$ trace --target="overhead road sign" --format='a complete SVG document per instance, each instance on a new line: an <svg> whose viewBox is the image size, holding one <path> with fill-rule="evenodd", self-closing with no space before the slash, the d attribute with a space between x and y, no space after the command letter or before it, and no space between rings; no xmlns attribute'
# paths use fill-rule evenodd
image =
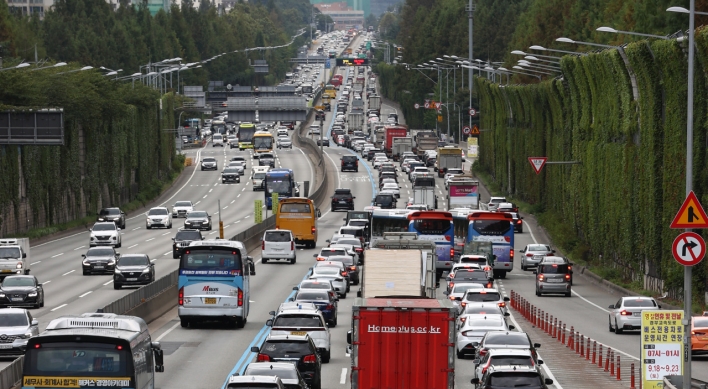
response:
<svg viewBox="0 0 708 389"><path fill-rule="evenodd" d="M670 226L673 229L703 229L708 228L708 217L693 191L691 191L685 200Z"/></svg>
<svg viewBox="0 0 708 389"><path fill-rule="evenodd" d="M543 168L547 160L547 157L528 157L528 159L537 175L538 175Z"/></svg>
<svg viewBox="0 0 708 389"><path fill-rule="evenodd" d="M364 66L369 65L369 62L368 58L336 58L336 66Z"/></svg>
<svg viewBox="0 0 708 389"><path fill-rule="evenodd" d="M0 144L29 145L64 145L64 123L63 108L51 108L47 109L19 111L20 110L6 111L0 111Z"/></svg>
<svg viewBox="0 0 708 389"><path fill-rule="evenodd" d="M698 234L691 232L683 232L674 241L672 248L672 254L678 263L685 266L693 266L701 262L701 261L705 255L706 247L704 239Z"/></svg>

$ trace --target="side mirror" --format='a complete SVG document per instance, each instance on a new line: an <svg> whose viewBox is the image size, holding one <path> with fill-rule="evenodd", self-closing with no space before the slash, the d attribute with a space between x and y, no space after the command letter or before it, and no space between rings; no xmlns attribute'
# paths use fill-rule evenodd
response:
<svg viewBox="0 0 708 389"><path fill-rule="evenodd" d="M514 325L510 325L508 326L509 330L515 330L516 328Z"/></svg>
<svg viewBox="0 0 708 389"><path fill-rule="evenodd" d="M449 292L447 291L443 291L443 294L447 296L448 294L449 296Z"/></svg>
<svg viewBox="0 0 708 389"><path fill-rule="evenodd" d="M159 342L153 342L152 341L151 346L155 361L155 372L164 372L164 353Z"/></svg>
<svg viewBox="0 0 708 389"><path fill-rule="evenodd" d="M248 263L249 271L249 275L252 276L256 276L255 265L252 261Z"/></svg>
<svg viewBox="0 0 708 389"><path fill-rule="evenodd" d="M556 253L556 250L551 250L552 253Z"/></svg>
<svg viewBox="0 0 708 389"><path fill-rule="evenodd" d="M251 347L250 351L255 353L259 353L260 350L258 346L254 346L252 347Z"/></svg>
<svg viewBox="0 0 708 389"><path fill-rule="evenodd" d="M292 289L296 291L300 289L299 288L298 286L294 286Z"/></svg>
<svg viewBox="0 0 708 389"><path fill-rule="evenodd" d="M273 325L273 321L274 320L270 319L266 321L266 326L272 327Z"/></svg>
<svg viewBox="0 0 708 389"><path fill-rule="evenodd" d="M31 326L38 326L39 323L37 319L32 319L31 324Z"/></svg>
<svg viewBox="0 0 708 389"><path fill-rule="evenodd" d="M662 306L658 304L657 303L658 308L662 308Z"/></svg>
<svg viewBox="0 0 708 389"><path fill-rule="evenodd" d="M540 359L538 361L539 366L540 365L544 364L544 361Z"/></svg>
<svg viewBox="0 0 708 389"><path fill-rule="evenodd" d="M86 255L84 254L80 255L83 257L81 258L86 258Z"/></svg>
<svg viewBox="0 0 708 389"><path fill-rule="evenodd" d="M328 239L324 242L329 243L330 243L330 240Z"/></svg>
<svg viewBox="0 0 708 389"><path fill-rule="evenodd" d="M322 215L320 209L317 209L316 212L317 217L320 218Z"/></svg>
<svg viewBox="0 0 708 389"><path fill-rule="evenodd" d="M475 385L478 385L480 383L480 379L478 378L472 378L470 382Z"/></svg>
<svg viewBox="0 0 708 389"><path fill-rule="evenodd" d="M317 258L318 254L313 254L313 257Z"/></svg>
<svg viewBox="0 0 708 389"><path fill-rule="evenodd" d="M504 315L504 317L509 317L510 315L510 313L509 312L505 312Z"/></svg>
<svg viewBox="0 0 708 389"><path fill-rule="evenodd" d="M292 297L287 300L290 302L292 302L296 300Z"/></svg>
<svg viewBox="0 0 708 389"><path fill-rule="evenodd" d="M544 381L546 385L552 385L554 381L552 379L548 378L547 377Z"/></svg>
<svg viewBox="0 0 708 389"><path fill-rule="evenodd" d="M534 343L534 347L536 348L540 348L541 346L541 344L539 343Z"/></svg>
<svg viewBox="0 0 708 389"><path fill-rule="evenodd" d="M616 307L612 304L608 306L609 309L613 309Z"/></svg>
<svg viewBox="0 0 708 389"><path fill-rule="evenodd" d="M276 315L276 311L271 311L270 310L269 315L274 316Z"/></svg>
<svg viewBox="0 0 708 389"><path fill-rule="evenodd" d="M471 362L473 362L473 364L477 365L479 364L481 360L479 359L475 359Z"/></svg>
<svg viewBox="0 0 708 389"><path fill-rule="evenodd" d="M448 276L447 278L446 276L446 281L452 281L452 278Z"/></svg>
<svg viewBox="0 0 708 389"><path fill-rule="evenodd" d="M117 231L121 231L121 228L117 228ZM25 256L27 255L25 254L23 254L23 259L24 257Z"/></svg>
<svg viewBox="0 0 708 389"><path fill-rule="evenodd" d="M171 238L172 241L176 241L175 240L174 236L173 238Z"/></svg>
<svg viewBox="0 0 708 389"><path fill-rule="evenodd" d="M504 301L507 302L511 301L510 300L510 298L508 297L504 297Z"/></svg>
<svg viewBox="0 0 708 389"><path fill-rule="evenodd" d="M536 275L537 273L536 269L535 271L534 269L533 274Z"/></svg>
<svg viewBox="0 0 708 389"><path fill-rule="evenodd" d="M352 342L352 332L350 329L347 333L347 344L351 344Z"/></svg>
<svg viewBox="0 0 708 389"><path fill-rule="evenodd" d="M525 248L519 251L521 253L525 253L526 252Z"/></svg>

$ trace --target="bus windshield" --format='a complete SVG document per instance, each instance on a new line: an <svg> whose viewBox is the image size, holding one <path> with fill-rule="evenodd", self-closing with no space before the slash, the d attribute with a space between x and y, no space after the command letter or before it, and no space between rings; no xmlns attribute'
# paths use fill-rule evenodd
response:
<svg viewBox="0 0 708 389"><path fill-rule="evenodd" d="M252 142L253 136L255 132L255 126L251 124L252 125L241 125L239 128L238 138L240 143L248 143Z"/></svg>
<svg viewBox="0 0 708 389"><path fill-rule="evenodd" d="M266 176L266 183L267 193L271 194L272 193L278 193L279 195L290 196L291 194L291 183L289 178L274 177L270 177Z"/></svg>
<svg viewBox="0 0 708 389"><path fill-rule="evenodd" d="M101 343L97 342L73 342L55 342L41 343L41 347L28 349L25 359L24 376L63 377L114 377L118 380L125 381L114 386L123 387L130 387L130 378L133 374L132 359L127 346L119 345L114 342ZM29 386L25 381L25 386Z"/></svg>
<svg viewBox="0 0 708 389"><path fill-rule="evenodd" d="M435 219L431 220L425 219L413 221L413 226L418 233L425 234L442 235L450 229L450 222L446 220Z"/></svg>
<svg viewBox="0 0 708 389"><path fill-rule="evenodd" d="M253 138L254 149L266 149L271 150L273 146L273 137L271 136L259 136Z"/></svg>
<svg viewBox="0 0 708 389"><path fill-rule="evenodd" d="M188 254L182 256L180 267L180 275L229 275L234 276L241 275L241 269L242 267L240 254L236 251L224 250L212 250L206 251L190 249Z"/></svg>
<svg viewBox="0 0 708 389"><path fill-rule="evenodd" d="M474 220L473 225L474 230L483 235L503 235L507 233L511 228L511 222L507 219L500 220Z"/></svg>
<svg viewBox="0 0 708 389"><path fill-rule="evenodd" d="M302 213L311 214L311 208L309 203L283 203L280 207L280 213Z"/></svg>

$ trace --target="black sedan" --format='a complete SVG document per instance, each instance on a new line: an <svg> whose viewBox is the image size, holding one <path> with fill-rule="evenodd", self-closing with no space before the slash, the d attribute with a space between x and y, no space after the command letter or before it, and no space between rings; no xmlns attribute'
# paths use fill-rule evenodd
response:
<svg viewBox="0 0 708 389"><path fill-rule="evenodd" d="M322 139L317 139L317 145L320 146L325 146L329 147L330 146L330 142L328 138L324 138Z"/></svg>
<svg viewBox="0 0 708 389"><path fill-rule="evenodd" d="M184 228L190 229L205 230L212 230L212 225L211 216L205 211L193 211L188 213L184 224Z"/></svg>
<svg viewBox="0 0 708 389"><path fill-rule="evenodd" d="M15 275L6 277L0 286L0 306L5 307L26 307L39 308L44 306L45 297L42 285L34 275Z"/></svg>
<svg viewBox="0 0 708 389"><path fill-rule="evenodd" d="M120 289L124 286L129 285L145 285L154 281L155 277L155 272L154 265L146 254L127 254L119 258L114 271L114 289Z"/></svg>
<svg viewBox="0 0 708 389"><path fill-rule="evenodd" d="M118 208L103 208L98 212L97 217L97 221L101 222L108 221L113 221L118 228L125 229L126 223L126 214Z"/></svg>
<svg viewBox="0 0 708 389"><path fill-rule="evenodd" d="M82 265L83 275L89 275L93 273L108 273L112 274L114 271L116 261L120 254L117 253L113 247L93 247L88 250L87 253L82 255Z"/></svg>
<svg viewBox="0 0 708 389"><path fill-rule="evenodd" d="M228 167L222 171L222 184L224 184L228 182L240 183L240 173L237 168Z"/></svg>

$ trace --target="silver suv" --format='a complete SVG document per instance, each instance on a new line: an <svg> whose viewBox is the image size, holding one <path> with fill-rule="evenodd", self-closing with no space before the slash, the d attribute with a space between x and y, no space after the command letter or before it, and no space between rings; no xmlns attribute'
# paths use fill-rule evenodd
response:
<svg viewBox="0 0 708 389"><path fill-rule="evenodd" d="M26 309L14 308L5 308L0 311L0 334L4 334L0 338L0 356L15 355L24 355L28 339L38 335L38 321L32 317L30 313Z"/></svg>

